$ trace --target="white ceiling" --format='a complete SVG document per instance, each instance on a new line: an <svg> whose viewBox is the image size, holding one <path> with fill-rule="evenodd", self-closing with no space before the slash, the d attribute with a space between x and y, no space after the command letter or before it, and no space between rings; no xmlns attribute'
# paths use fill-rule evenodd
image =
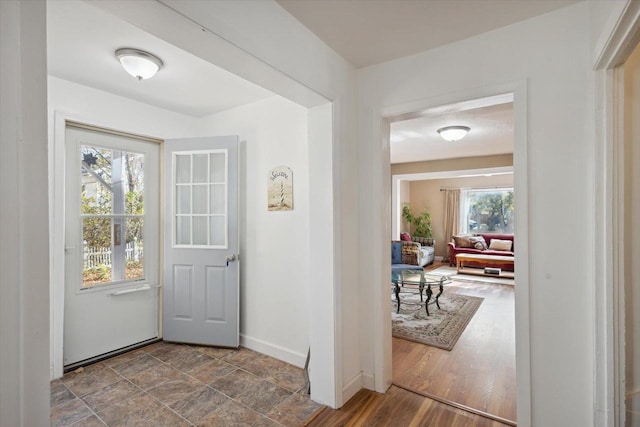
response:
<svg viewBox="0 0 640 427"><path fill-rule="evenodd" d="M276 0L286 10L344 58L359 68L414 54L439 46L467 38L505 26L573 4L580 0L324 0L320 1Z"/></svg>
<svg viewBox="0 0 640 427"><path fill-rule="evenodd" d="M344 0L303 1L299 0L275 0L285 9L343 57L358 68L376 64L417 53L499 28L573 4L580 0ZM471 100L468 105L425 112L421 117L391 123L391 164L400 163L513 153L513 103L500 101L495 105L475 105L477 100ZM444 141L436 130L447 125L466 125L472 129L463 140L453 143Z"/></svg>
<svg viewBox="0 0 640 427"><path fill-rule="evenodd" d="M483 156L513 153L513 107L512 96L505 98L496 100L483 103L488 105L480 106L477 100L466 104L461 108L442 108L426 112L420 117L391 123L391 164L455 158ZM437 132L439 128L454 125L468 126L471 130L463 139L455 142L450 142L443 140Z"/></svg>
<svg viewBox="0 0 640 427"><path fill-rule="evenodd" d="M47 2L48 50L48 67L50 75L116 94L169 110L193 116L200 117L269 97L274 94L157 38L85 2L78 0L57 0ZM132 47L147 51L161 58L165 65L156 76L148 80L138 81L126 73L115 58L114 51L122 47Z"/></svg>
<svg viewBox="0 0 640 427"><path fill-rule="evenodd" d="M48 63L50 75L75 82L180 113L200 117L269 97L274 94L159 39L81 0L48 1ZM357 66L365 66L412 54L497 28L572 4L577 0L329 0L319 1L277 0L282 6L346 59ZM391 163L506 153L512 152L513 134L512 103L499 105L427 112L425 116L392 124ZM115 58L114 51L122 47L133 47L148 51L160 57L166 65L154 78L140 82L125 73ZM463 123L473 129L466 138L457 143L444 143L435 131L441 126Z"/></svg>

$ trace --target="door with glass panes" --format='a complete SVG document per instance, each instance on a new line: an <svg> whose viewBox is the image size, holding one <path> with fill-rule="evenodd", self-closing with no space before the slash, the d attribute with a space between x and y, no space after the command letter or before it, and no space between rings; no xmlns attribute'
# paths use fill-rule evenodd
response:
<svg viewBox="0 0 640 427"><path fill-rule="evenodd" d="M160 195L159 178L160 144L125 136L68 126L66 130L65 225L65 302L64 325L64 366L70 365L153 339L158 337L159 280L159 221Z"/></svg>
<svg viewBox="0 0 640 427"><path fill-rule="evenodd" d="M165 191L163 297L163 338L168 341L234 347L239 346L239 294L238 229L238 138L234 136L167 140L164 145L164 185Z"/></svg>

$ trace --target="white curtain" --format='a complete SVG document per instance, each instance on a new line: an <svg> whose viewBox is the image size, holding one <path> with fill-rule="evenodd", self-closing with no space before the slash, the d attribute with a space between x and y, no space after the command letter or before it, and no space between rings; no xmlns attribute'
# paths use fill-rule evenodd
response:
<svg viewBox="0 0 640 427"><path fill-rule="evenodd" d="M460 227L460 189L447 189L445 192L445 203L444 220L445 254L443 261L449 261L449 251L446 245L451 239L453 235L458 234Z"/></svg>

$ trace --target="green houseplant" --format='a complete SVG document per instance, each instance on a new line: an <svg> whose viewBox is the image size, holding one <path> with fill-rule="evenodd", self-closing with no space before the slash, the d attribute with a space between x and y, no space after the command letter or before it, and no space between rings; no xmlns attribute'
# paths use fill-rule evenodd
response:
<svg viewBox="0 0 640 427"><path fill-rule="evenodd" d="M402 216L405 221L409 224L413 225L414 229L413 234L418 237L432 238L432 230L430 214L427 209L423 209L422 213L418 215L414 215L411 210L409 203L404 203L402 209Z"/></svg>

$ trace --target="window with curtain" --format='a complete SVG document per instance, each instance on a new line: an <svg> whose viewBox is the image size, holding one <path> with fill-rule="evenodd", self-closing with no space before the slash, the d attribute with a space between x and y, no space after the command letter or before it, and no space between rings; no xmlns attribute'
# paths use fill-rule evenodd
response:
<svg viewBox="0 0 640 427"><path fill-rule="evenodd" d="M514 209L513 188L495 188L493 189L469 189L461 190L460 199L460 224L459 228L461 233L514 233Z"/></svg>

